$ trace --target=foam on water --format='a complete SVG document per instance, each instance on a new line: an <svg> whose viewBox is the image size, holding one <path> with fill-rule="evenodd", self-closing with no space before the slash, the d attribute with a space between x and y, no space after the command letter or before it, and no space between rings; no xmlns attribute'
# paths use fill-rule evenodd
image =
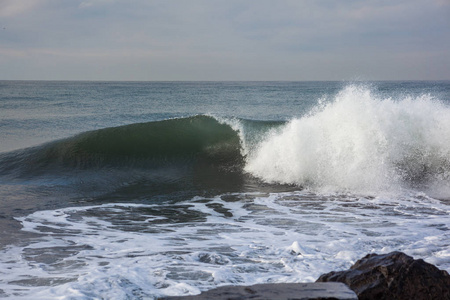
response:
<svg viewBox="0 0 450 300"><path fill-rule="evenodd" d="M427 261L450 272L450 231L448 225L450 209L447 203L418 194L396 198L359 196L344 194L319 195L307 192L291 192L272 194L227 194L210 198L196 197L186 202L154 205L134 204L109 204L41 211L19 218L25 231L37 233L38 237L19 246L10 246L0 252L0 288L5 296L13 296L17 299L28 299L32 294L34 299L135 299L168 295L195 294L219 285L237 284L242 285L272 282L308 282L316 280L322 273L348 268L356 260L370 252L385 253L397 250Z"/></svg>
<svg viewBox="0 0 450 300"><path fill-rule="evenodd" d="M373 93L369 87L350 85L337 94L336 98L325 101L305 117L293 119L281 129L273 130L247 159L246 171L269 182L289 183L324 191L342 191L363 192L398 191L404 188L413 188L423 190L439 197L450 197L450 107L428 95L424 95L412 97L406 96L400 99L384 98Z"/></svg>

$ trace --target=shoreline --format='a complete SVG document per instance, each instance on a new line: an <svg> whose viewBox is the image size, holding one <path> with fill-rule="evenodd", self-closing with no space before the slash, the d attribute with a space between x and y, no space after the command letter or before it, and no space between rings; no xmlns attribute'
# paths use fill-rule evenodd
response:
<svg viewBox="0 0 450 300"><path fill-rule="evenodd" d="M286 300L291 299L314 300L332 299L341 300L352 300L357 299L362 300L405 299L425 300L438 299L450 299L450 276L447 271L439 269L435 266L425 262L421 259L415 259L401 252L395 251L387 254L369 254L359 260L348 270L323 274L313 283L271 283L246 286L224 286L209 290L196 295L179 296L156 298L160 300L204 300L208 299L215 300L231 299L235 300L254 299L271 299Z"/></svg>

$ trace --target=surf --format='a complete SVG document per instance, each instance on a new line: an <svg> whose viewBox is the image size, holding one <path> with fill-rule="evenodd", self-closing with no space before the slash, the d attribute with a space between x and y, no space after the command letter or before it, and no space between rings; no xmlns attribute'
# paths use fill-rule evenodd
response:
<svg viewBox="0 0 450 300"><path fill-rule="evenodd" d="M399 191L405 188L410 188L429 191L442 197L450 197L450 107L432 96L425 94L414 97L406 95L395 99L382 97L373 92L370 87L359 85L349 85L331 98L321 99L316 107L304 117L294 118L283 127L269 133L252 154L247 157L245 170L264 181L298 185L318 191L334 191L376 193L383 191Z"/></svg>

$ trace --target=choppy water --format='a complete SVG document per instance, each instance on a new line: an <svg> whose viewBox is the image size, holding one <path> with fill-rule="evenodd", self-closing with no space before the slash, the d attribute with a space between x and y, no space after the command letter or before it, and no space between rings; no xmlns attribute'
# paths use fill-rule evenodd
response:
<svg viewBox="0 0 450 300"><path fill-rule="evenodd" d="M364 83L327 82L218 82L194 83L172 82L129 83L105 82L0 82L0 224L1 228L0 279L1 297L52 299L59 297L70 299L102 299L153 298L158 296L192 294L220 285L313 281L323 273L347 268L356 260L370 252L384 253L399 250L450 271L449 213L450 205L450 82L386 82Z"/></svg>

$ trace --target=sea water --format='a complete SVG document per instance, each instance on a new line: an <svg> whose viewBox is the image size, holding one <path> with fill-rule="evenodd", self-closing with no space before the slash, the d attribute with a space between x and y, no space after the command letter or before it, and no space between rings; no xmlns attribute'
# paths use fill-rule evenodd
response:
<svg viewBox="0 0 450 300"><path fill-rule="evenodd" d="M450 272L450 82L91 82L56 82L0 81L0 296L25 299L150 299L162 296L195 294L221 285L315 281L322 273L346 269L365 254L400 251Z"/></svg>

